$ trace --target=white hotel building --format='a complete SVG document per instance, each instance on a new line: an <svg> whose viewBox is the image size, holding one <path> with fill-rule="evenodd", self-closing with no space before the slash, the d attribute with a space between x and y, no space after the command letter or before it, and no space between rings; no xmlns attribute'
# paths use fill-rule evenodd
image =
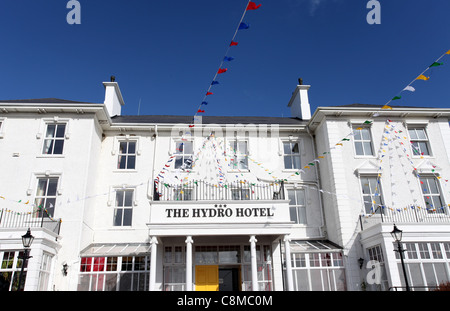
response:
<svg viewBox="0 0 450 311"><path fill-rule="evenodd" d="M358 104L339 107L320 107L311 115L307 85L298 84L289 103L293 117L204 117L191 128L192 117L174 116L125 116L120 113L124 102L117 82L105 82L105 103L84 103L58 99L0 100L0 158L2 177L0 183L0 285L2 290L18 291L24 249L21 238L29 227L34 237L21 288L27 291L65 290L70 291L190 291L194 290L275 291L292 290L339 291L404 289L405 283L401 265L391 233L394 223L403 231L404 258L409 286L415 290L427 290L450 279L450 184L450 148L449 109L398 107L388 110Z"/></svg>

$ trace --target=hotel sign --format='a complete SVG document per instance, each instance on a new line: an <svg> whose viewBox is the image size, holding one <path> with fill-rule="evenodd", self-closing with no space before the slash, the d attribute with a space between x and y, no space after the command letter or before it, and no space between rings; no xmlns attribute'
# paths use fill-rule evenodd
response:
<svg viewBox="0 0 450 311"><path fill-rule="evenodd" d="M290 222L290 218L288 201L277 200L276 202L270 201L263 202L229 203L222 205L215 205L210 203L202 202L174 204L173 202L160 202L152 204L150 222L162 224L203 223L269 223Z"/></svg>

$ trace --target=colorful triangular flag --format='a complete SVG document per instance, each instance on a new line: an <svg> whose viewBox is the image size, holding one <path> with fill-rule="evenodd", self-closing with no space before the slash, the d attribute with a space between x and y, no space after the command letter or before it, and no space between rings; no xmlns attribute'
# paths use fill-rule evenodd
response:
<svg viewBox="0 0 450 311"><path fill-rule="evenodd" d="M414 92L415 90L415 88L411 86L408 86L404 88L403 91L409 91Z"/></svg>
<svg viewBox="0 0 450 311"><path fill-rule="evenodd" d="M426 81L430 79L430 78L423 75L421 75L415 79L418 80L425 80Z"/></svg>
<svg viewBox="0 0 450 311"><path fill-rule="evenodd" d="M255 3L251 1L250 1L246 9L247 10L255 10L259 8L260 6L261 8L261 4L256 5L256 3Z"/></svg>
<svg viewBox="0 0 450 311"><path fill-rule="evenodd" d="M251 26L243 22L241 22L238 29L239 30L249 29L250 27Z"/></svg>

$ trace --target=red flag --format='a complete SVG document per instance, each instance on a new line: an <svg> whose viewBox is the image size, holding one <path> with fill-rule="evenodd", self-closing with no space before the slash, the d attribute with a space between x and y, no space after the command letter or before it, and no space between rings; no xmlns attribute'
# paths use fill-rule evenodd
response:
<svg viewBox="0 0 450 311"><path fill-rule="evenodd" d="M231 41L230 46L237 46L238 44L238 42Z"/></svg>
<svg viewBox="0 0 450 311"><path fill-rule="evenodd" d="M195 126L193 125L189 125L189 128L193 128Z"/></svg>
<svg viewBox="0 0 450 311"><path fill-rule="evenodd" d="M262 4L256 5L254 2L250 1L248 5L246 10L254 10L258 9L261 5Z"/></svg>
<svg viewBox="0 0 450 311"><path fill-rule="evenodd" d="M208 96L209 95L213 95L213 93L211 92L207 92L206 95Z"/></svg>
<svg viewBox="0 0 450 311"><path fill-rule="evenodd" d="M221 69L223 68L220 68L217 73L219 74L224 73L227 71L227 68Z"/></svg>
<svg viewBox="0 0 450 311"><path fill-rule="evenodd" d="M202 110L199 109L197 112L198 113L204 113L206 111Z"/></svg>

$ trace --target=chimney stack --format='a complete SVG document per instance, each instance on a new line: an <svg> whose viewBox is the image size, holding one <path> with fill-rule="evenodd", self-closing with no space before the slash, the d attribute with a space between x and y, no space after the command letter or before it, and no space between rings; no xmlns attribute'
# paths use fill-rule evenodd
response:
<svg viewBox="0 0 450 311"><path fill-rule="evenodd" d="M110 76L110 82L103 82L105 89L105 98L104 103L108 112L110 117L116 116L117 115L121 115L121 109L124 104L124 101L119 87L117 82L115 82L115 76Z"/></svg>
<svg viewBox="0 0 450 311"><path fill-rule="evenodd" d="M299 77L298 82L299 83L294 91L290 100L288 106L291 110L291 116L304 120L309 120L311 117L311 111L308 96L308 91L311 86L309 85L303 85L303 79Z"/></svg>

